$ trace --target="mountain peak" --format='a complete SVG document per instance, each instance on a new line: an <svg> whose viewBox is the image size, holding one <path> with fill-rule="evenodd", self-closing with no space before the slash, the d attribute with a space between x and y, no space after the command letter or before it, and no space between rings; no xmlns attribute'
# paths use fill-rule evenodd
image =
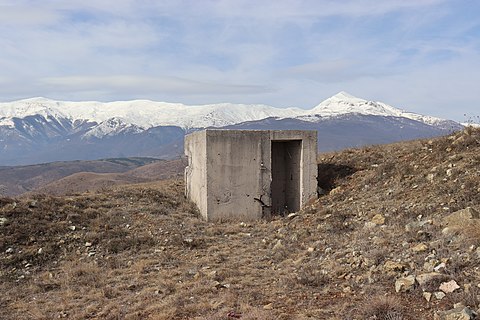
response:
<svg viewBox="0 0 480 320"><path fill-rule="evenodd" d="M358 98L352 95L345 91L340 91L340 92L331 97L330 99L344 100L349 99L358 99Z"/></svg>

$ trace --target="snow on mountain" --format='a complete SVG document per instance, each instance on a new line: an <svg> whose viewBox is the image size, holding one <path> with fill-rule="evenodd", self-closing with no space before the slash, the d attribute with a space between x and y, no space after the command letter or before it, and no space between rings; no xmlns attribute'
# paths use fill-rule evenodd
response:
<svg viewBox="0 0 480 320"><path fill-rule="evenodd" d="M355 97L345 92L341 92L322 102L311 110L295 108L277 108L265 105L253 105L225 103L221 104L197 105L190 105L142 100L109 102L105 103L92 101L76 102L56 101L44 98L34 98L4 103L0 103L0 125L12 126L11 117L23 118L27 116L38 115L56 121L67 119L73 123L77 121L86 121L97 124L96 130L88 135L98 137L112 134L117 130L124 130L129 125L136 130L146 129L159 126L178 126L185 129L211 127L221 127L249 121L261 120L269 117L282 118L295 118L306 121L315 122L328 118L349 114L402 117L437 126L447 126L448 121L437 118L404 111L380 102L369 101Z"/></svg>
<svg viewBox="0 0 480 320"><path fill-rule="evenodd" d="M308 112L308 115L304 116L304 120L310 121L314 121L316 118L311 116L324 117L333 117L351 113L366 115L385 116L402 117L418 121L432 125L436 125L446 120L404 111L380 102L369 101L355 97L343 91L325 100Z"/></svg>
<svg viewBox="0 0 480 320"><path fill-rule="evenodd" d="M55 101L43 98L34 98L6 103L0 103L0 117L15 117L22 118L26 116L38 114L45 116L67 118L73 121L78 120L85 120L100 123L113 118L120 119L124 122L146 129L151 127L172 125L186 128L219 127L247 121L259 120L269 117L293 117L303 114L305 110L294 108L281 109L265 105L256 105L234 104L229 103L193 106L189 106L177 103L170 103L141 100L110 102L105 103L88 101L84 102L67 102Z"/></svg>
<svg viewBox="0 0 480 320"><path fill-rule="evenodd" d="M82 136L85 139L94 138L101 138L107 136L114 136L120 134L126 134L133 133L131 134L139 133L143 131L143 129L137 126L132 124L126 123L120 118L111 118L104 121L94 127Z"/></svg>
<svg viewBox="0 0 480 320"><path fill-rule="evenodd" d="M14 128L15 126L13 119L10 117L3 117L5 118L0 118L0 126L4 126L10 128Z"/></svg>

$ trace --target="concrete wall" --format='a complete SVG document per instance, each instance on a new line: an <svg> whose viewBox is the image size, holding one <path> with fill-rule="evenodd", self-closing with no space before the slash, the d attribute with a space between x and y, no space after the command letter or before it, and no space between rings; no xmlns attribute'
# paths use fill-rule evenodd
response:
<svg viewBox="0 0 480 320"><path fill-rule="evenodd" d="M186 197L194 202L197 206L203 217L207 220L207 174L206 163L207 156L206 135L206 131L200 131L189 134L185 138L185 146L184 152L188 159L188 164L185 170L185 193Z"/></svg>
<svg viewBox="0 0 480 320"><path fill-rule="evenodd" d="M197 204L205 220L239 219L248 220L258 219L272 211L272 193L276 202L275 213L280 214L297 210L311 198L316 196L317 184L317 166L316 159L317 143L315 131L271 131L249 130L207 130L187 135L185 139L185 153L189 159L189 165L186 170L186 196ZM272 173L272 144L278 150L273 152L278 173ZM275 182L272 188L272 174Z"/></svg>
<svg viewBox="0 0 480 320"><path fill-rule="evenodd" d="M270 141L263 131L239 131L207 130L207 171L208 205L208 220L216 220L247 216L251 219L261 218L262 214L261 203L256 199L268 197L270 185L268 175L263 173L262 164L268 161L269 150L264 150Z"/></svg>

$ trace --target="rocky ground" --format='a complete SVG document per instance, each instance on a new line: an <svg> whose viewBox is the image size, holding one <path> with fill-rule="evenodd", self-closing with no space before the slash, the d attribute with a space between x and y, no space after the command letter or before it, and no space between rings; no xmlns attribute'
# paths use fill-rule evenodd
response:
<svg viewBox="0 0 480 320"><path fill-rule="evenodd" d="M319 156L320 187L323 194L300 212L284 217L272 217L256 222L235 222L207 223L198 218L194 206L182 198L183 184L180 180L116 187L97 192L58 197L43 195L13 199L0 198L0 261L1 273L0 318L11 319L388 319L475 319L480 305L480 130L468 129L447 137L351 150Z"/></svg>

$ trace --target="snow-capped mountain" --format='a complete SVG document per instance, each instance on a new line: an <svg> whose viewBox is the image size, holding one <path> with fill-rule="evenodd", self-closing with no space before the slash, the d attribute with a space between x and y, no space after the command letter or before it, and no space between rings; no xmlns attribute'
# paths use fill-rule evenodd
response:
<svg viewBox="0 0 480 320"><path fill-rule="evenodd" d="M277 108L265 105L228 104L190 105L142 100L110 102L105 103L92 101L82 102L56 101L44 98L34 98L10 102L0 103L0 164L23 164L44 161L82 159L93 159L101 157L132 156L152 156L163 157L179 155L182 151L183 136L186 132L207 127L232 127L258 129L295 129L306 128L319 130L322 134L319 138L319 146L325 151L346 147L439 135L462 127L455 122L408 112L401 110L380 102L369 101L352 96L345 92L340 92L309 110L297 108ZM331 136L331 132L341 132L335 137ZM330 141L326 144L323 139L328 136ZM330 128L328 132L322 131L326 128ZM334 122L337 127L330 127Z"/></svg>
<svg viewBox="0 0 480 320"><path fill-rule="evenodd" d="M441 126L450 126L452 121L442 119L430 116L427 116L401 110L381 102L370 101L355 97L343 91L325 100L308 112L308 114L300 118L308 121L312 121L319 117L335 117L347 114L353 114L368 115L390 117L401 117L421 122L432 125Z"/></svg>
<svg viewBox="0 0 480 320"><path fill-rule="evenodd" d="M104 103L91 101L79 102L56 101L44 98L34 98L4 103L0 103L0 125L13 126L12 117L23 118L29 116L40 115L46 118L59 119L68 119L72 122L78 120L99 123L115 118L119 123L132 125L145 129L157 126L178 126L186 129L212 127L221 127L248 121L260 120L271 117L284 118L297 118L307 121L315 121L319 118L334 117L352 113L366 115L402 117L430 124L436 125L446 120L404 111L380 102L369 101L355 97L345 92L341 92L322 102L311 110L296 108L277 108L270 106L258 104L251 105L226 103L220 104L198 105L186 105L178 103L170 103L141 100L110 102Z"/></svg>
<svg viewBox="0 0 480 320"><path fill-rule="evenodd" d="M120 119L122 123L134 125L146 129L157 126L178 126L185 129L209 127L219 127L247 121L259 120L270 117L294 117L303 114L307 111L297 108L277 108L265 105L256 105L234 104L229 103L205 105L187 105L176 103L157 102L146 100L123 101L102 103L98 102L74 102L56 101L43 98L34 98L5 103L0 103L0 119L6 122L13 117L22 118L33 115L40 115L45 117L64 118L72 121L81 120L99 123L112 119Z"/></svg>

